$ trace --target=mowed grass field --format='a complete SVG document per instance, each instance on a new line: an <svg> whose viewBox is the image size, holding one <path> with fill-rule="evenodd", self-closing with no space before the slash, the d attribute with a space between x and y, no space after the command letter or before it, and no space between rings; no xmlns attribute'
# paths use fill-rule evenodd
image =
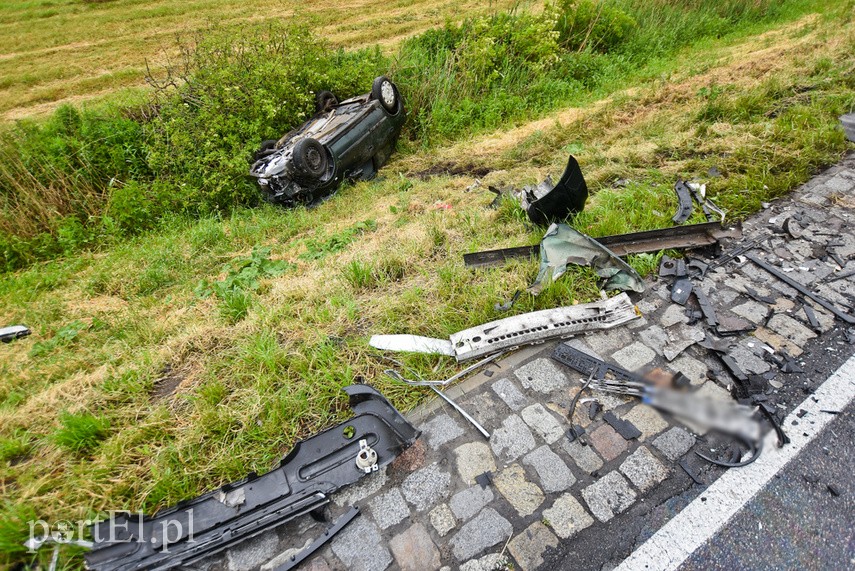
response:
<svg viewBox="0 0 855 571"><path fill-rule="evenodd" d="M64 102L81 102L101 98L119 89L144 86L146 58L158 66L173 52L176 36L186 36L213 25L220 27L270 20L287 20L296 16L311 19L320 34L337 45L347 47L374 44L388 47L413 34L446 21L503 9L519 3L513 0L357 0L345 3L304 0L275 1L269 0L101 0L36 0L0 2L0 118L11 119L44 114Z"/></svg>
<svg viewBox="0 0 855 571"><path fill-rule="evenodd" d="M517 205L507 200L494 210L488 185L525 185L562 173L569 152L577 156L592 192L587 207L572 225L593 236L670 226L676 202L672 187L677 176L707 181L709 195L734 218L744 217L786 193L854 146L844 140L836 116L855 107L855 23L852 4L841 1L779 21L759 24L719 38L708 38L640 66L631 77L580 97L581 103L485 132L481 130L427 148L405 144L373 181L345 185L335 197L312 209L242 208L230 214L167 217L149 232L0 275L0 313L8 323L27 323L34 336L0 347L0 551L8 563L48 563L49 551L36 558L20 553L27 519L64 520L92 517L109 509L155 510L253 472L266 472L296 441L349 416L342 388L361 375L405 411L431 396L428 391L396 384L381 373L389 364L367 341L374 333L408 333L439 337L503 316L493 307L528 285L537 273L537 262L524 260L483 271L466 270L461 255L472 251L537 243L544 230L528 224ZM522 296L513 313L589 301L600 296L595 275L586 269L574 269L537 297ZM375 23L329 19L328 32L344 44L387 39L376 29L390 6L372 2ZM444 378L457 369L451 359L426 356L396 356L428 378ZM206 295L212 284L237 279L246 266L258 271L259 278L234 295ZM630 256L628 262L645 275L658 267L659 255ZM112 4L144 9L167 3L113 3L75 5L110 12ZM425 175L439 164L454 166L462 175ZM424 5L392 4L422 18ZM62 561L80 567L80 554L67 550ZM211 2L204 9L222 9L242 3ZM481 173L481 186L473 188L475 170Z"/></svg>

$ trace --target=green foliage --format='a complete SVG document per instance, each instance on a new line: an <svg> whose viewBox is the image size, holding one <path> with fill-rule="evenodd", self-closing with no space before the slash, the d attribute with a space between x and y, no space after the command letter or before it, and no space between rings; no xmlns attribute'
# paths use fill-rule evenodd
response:
<svg viewBox="0 0 855 571"><path fill-rule="evenodd" d="M301 259L310 260L318 260L323 258L332 253L336 253L341 251L365 232L372 232L376 230L377 226L375 220L367 220L357 223L353 226L322 240L312 239L306 241L307 250L299 256Z"/></svg>
<svg viewBox="0 0 855 571"><path fill-rule="evenodd" d="M40 341L35 343L30 351L30 357L38 357L46 354L61 346L65 346L73 343L81 332L90 328L84 322L77 320L63 326L51 337L44 341Z"/></svg>
<svg viewBox="0 0 855 571"><path fill-rule="evenodd" d="M92 451L99 445L101 441L109 435L110 423L108 419L98 417L88 413L72 414L64 410L60 415L60 427L53 434L53 439L56 444L76 454L84 454Z"/></svg>
<svg viewBox="0 0 855 571"><path fill-rule="evenodd" d="M24 502L16 502L9 499L4 499L0 511L0 563L11 564L24 558L27 550L24 544L29 537L29 522L39 520L38 514L32 506Z"/></svg>
<svg viewBox="0 0 855 571"><path fill-rule="evenodd" d="M238 258L229 263L224 269L226 276L223 280L211 282L204 280L200 281L195 290L196 296L207 297L213 294L225 300L229 293L239 290L244 291L257 291L260 286L260 278L273 277L280 275L293 266L284 260L270 260L271 247L255 247L249 258Z"/></svg>
<svg viewBox="0 0 855 571"><path fill-rule="evenodd" d="M581 51L587 49L602 52L608 52L620 46L631 34L637 26L635 20L621 9L604 0L558 0L548 6L548 10L555 14L555 24L554 29L558 32L557 41L560 46L567 50Z"/></svg>

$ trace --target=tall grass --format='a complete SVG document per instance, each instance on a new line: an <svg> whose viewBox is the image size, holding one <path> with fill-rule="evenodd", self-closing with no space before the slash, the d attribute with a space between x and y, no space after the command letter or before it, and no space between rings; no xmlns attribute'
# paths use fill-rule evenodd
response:
<svg viewBox="0 0 855 571"><path fill-rule="evenodd" d="M133 108L60 109L44 123L22 122L0 133L0 272L85 248L92 248L156 226L166 214L206 215L227 214L236 207L256 204L258 194L247 174L248 160L260 140L275 138L304 121L313 111L313 93L326 88L345 96L367 91L374 76L387 72L398 84L408 105L407 147L429 147L543 113L621 86L651 59L663 57L692 42L729 33L740 26L804 11L810 4L805 0L727 0L711 3L694 0L554 0L538 14L512 9L430 30L405 41L391 58L376 50L336 51L303 24L248 26L235 31L212 29L179 45L180 56L170 65L153 73L149 80L157 87L151 103Z"/></svg>

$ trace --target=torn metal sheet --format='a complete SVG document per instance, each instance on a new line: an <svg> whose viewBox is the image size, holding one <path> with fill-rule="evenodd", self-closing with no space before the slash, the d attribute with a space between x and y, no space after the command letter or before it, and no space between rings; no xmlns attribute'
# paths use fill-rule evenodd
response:
<svg viewBox="0 0 855 571"><path fill-rule="evenodd" d="M369 345L375 348L383 350L399 352L411 352L452 356L456 355L450 341L441 339L413 335L401 334L394 335L373 335L369 341Z"/></svg>
<svg viewBox="0 0 855 571"><path fill-rule="evenodd" d="M367 385L356 384L344 388L355 416L349 420L298 443L280 462L279 466L261 476L250 474L246 479L226 485L220 489L163 510L150 517L140 513L114 512L110 519L96 523L91 530L94 541L93 549L85 556L87 568L98 571L156 571L184 567L306 513L313 512L327 503L331 493L362 478L365 474L356 461L362 440L375 452L378 467L385 466L414 443L420 434L379 392Z"/></svg>
<svg viewBox="0 0 855 571"><path fill-rule="evenodd" d="M606 279L603 289L641 292L645 290L643 281L636 271L605 247L593 239L564 224L552 224L547 231L541 243L540 252L541 261L539 273L534 283L528 289L536 296L548 282L556 280L565 273L569 264L592 267L597 275Z"/></svg>
<svg viewBox="0 0 855 571"><path fill-rule="evenodd" d="M742 237L741 223L727 229L717 222L696 224L639 232L599 237L594 239L618 256L633 254L655 252L668 249L685 249L698 248L712 245L725 238L738 239ZM539 255L540 245L534 245L470 253L464 255L464 262L467 268L489 267L504 264L508 259L529 258Z"/></svg>
<svg viewBox="0 0 855 571"><path fill-rule="evenodd" d="M351 522L355 518L361 513L357 506L353 506L335 521L333 525L326 529L322 535L315 539L312 543L301 550L297 554L291 555L287 562L275 568L273 571L290 571L295 568L319 550L331 540Z"/></svg>
<svg viewBox="0 0 855 571"><path fill-rule="evenodd" d="M693 205L691 191L684 181L678 180L674 187L678 200L678 207L677 211L671 220L677 224L682 224L690 217L693 209Z"/></svg>
<svg viewBox="0 0 855 571"><path fill-rule="evenodd" d="M832 303L795 280L794 280L776 268L752 254L746 252L745 257L752 262L803 295L811 299L821 306L833 313L836 317L849 324L855 324L855 316L840 310Z"/></svg>
<svg viewBox="0 0 855 571"><path fill-rule="evenodd" d="M583 210L588 196L588 190L578 163L574 157L570 154L565 171L557 184L553 184L551 177L547 176L545 180L534 187L528 186L523 188L520 197L521 206L526 212L530 220L536 224L543 225L564 219Z"/></svg>
<svg viewBox="0 0 855 571"><path fill-rule="evenodd" d="M527 313L491 322L453 334L450 338L458 362L480 357L530 344L541 343L552 339L569 337L578 333L611 328L627 323L639 316L626 293L622 293L606 300Z"/></svg>

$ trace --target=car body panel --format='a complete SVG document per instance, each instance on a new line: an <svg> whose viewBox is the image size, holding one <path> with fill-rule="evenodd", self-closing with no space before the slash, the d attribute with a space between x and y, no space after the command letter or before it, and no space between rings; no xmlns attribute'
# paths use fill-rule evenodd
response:
<svg viewBox="0 0 855 571"><path fill-rule="evenodd" d="M370 179L386 161L393 151L405 119L403 103L395 87L397 103L394 113L390 113L370 93L351 98L331 107L328 111L319 112L301 126L279 139L273 149L265 152L251 166L250 175L256 178L265 199L269 202L286 205L309 203L334 193L344 179ZM327 152L328 166L325 173L311 180L301 179L295 169L292 153L296 144L307 136L317 140Z"/></svg>

